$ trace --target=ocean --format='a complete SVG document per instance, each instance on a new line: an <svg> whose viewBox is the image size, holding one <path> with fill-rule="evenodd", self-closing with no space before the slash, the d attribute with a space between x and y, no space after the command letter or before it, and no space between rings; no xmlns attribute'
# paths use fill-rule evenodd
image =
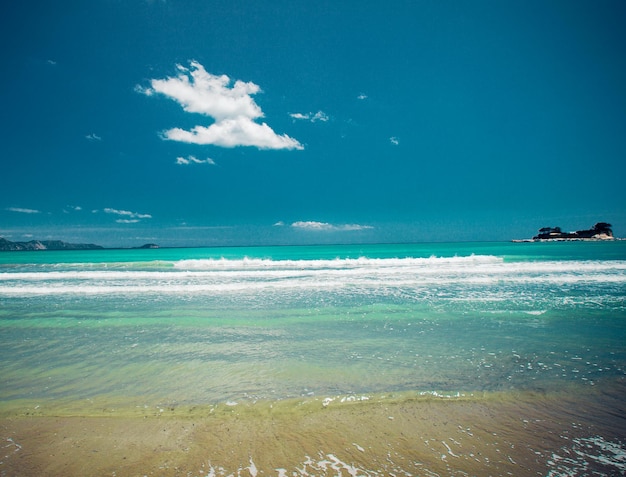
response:
<svg viewBox="0 0 626 477"><path fill-rule="evenodd" d="M566 436L518 475L626 475L626 422L623 403L626 379L626 241L602 242L468 243L70 251L7 252L0 254L0 416L78 416L113 415L149 418L170 413L246 413L260 415L280 406L312 406L324 410L349 403L360 410L381 402L430 406L436 401L489 407L491 402L514 409L517 401L532 418L533 402L550 408ZM390 475L375 467L361 443L348 443L362 459L345 460L337 449L320 450L317 456L302 455L299 462L271 462L267 475ZM392 467L399 475L470 475L470 467L448 467L462 452L458 436L441 447L448 473L411 458ZM262 458L251 451L244 465L218 462L208 454L199 475L257 475ZM543 435L529 433L509 439L513 447L538 449Z"/></svg>

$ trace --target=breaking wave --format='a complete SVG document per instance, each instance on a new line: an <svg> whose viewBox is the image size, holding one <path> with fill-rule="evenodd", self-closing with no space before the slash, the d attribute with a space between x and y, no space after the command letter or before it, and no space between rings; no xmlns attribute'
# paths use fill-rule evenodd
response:
<svg viewBox="0 0 626 477"><path fill-rule="evenodd" d="M517 299L521 296L540 304L561 288L580 287L587 299L601 304L607 300L615 301L626 283L626 261L553 261L509 262L493 255L473 255L464 257L396 258L350 258L315 260L279 260L250 258L234 259L203 259L125 263L89 263L35 266L0 272L0 296L93 295L140 295L235 296L239 294L258 295L264 292L301 296L319 292L337 295L401 296L419 300L425 298L452 301L479 301L488 302Z"/></svg>

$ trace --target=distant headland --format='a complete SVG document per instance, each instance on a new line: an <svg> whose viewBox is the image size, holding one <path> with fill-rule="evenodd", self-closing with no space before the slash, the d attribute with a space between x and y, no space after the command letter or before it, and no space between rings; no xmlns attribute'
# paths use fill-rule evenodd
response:
<svg viewBox="0 0 626 477"><path fill-rule="evenodd" d="M34 240L26 242L13 242L0 237L0 251L32 251L55 250L102 250L106 248L96 244L70 243L58 240ZM134 248L139 249L156 249L160 246L150 243Z"/></svg>
<svg viewBox="0 0 626 477"><path fill-rule="evenodd" d="M544 227L538 230L538 234L531 239L513 240L513 242L557 241L594 241L615 240L612 230L612 225L605 222L598 222L590 229L581 230L570 232L563 232L560 227Z"/></svg>
<svg viewBox="0 0 626 477"><path fill-rule="evenodd" d="M79 244L69 243L58 240L34 240L26 242L13 242L0 237L0 251L28 251L51 250L89 250L102 249L105 247L93 244Z"/></svg>

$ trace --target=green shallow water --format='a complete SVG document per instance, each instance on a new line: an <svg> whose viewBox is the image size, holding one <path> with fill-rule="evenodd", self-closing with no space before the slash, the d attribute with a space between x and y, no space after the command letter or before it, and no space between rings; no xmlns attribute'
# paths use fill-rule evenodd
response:
<svg viewBox="0 0 626 477"><path fill-rule="evenodd" d="M100 400L152 407L164 401L181 405L213 405L217 403L392 392L552 392L571 385L591 388L624 378L626 366L624 343L626 336L626 250L623 243L490 243L200 249L119 250L69 252L9 253L0 255L0 365L2 370L1 407L25 400L42 405L57 402Z"/></svg>
<svg viewBox="0 0 626 477"><path fill-rule="evenodd" d="M50 401L59 399L108 397L115 402L125 399L150 405L163 401L184 404L197 404L260 399L285 399L294 397L410 390L460 392L523 390L553 391L573 383L591 387L624 376L625 353L623 345L626 319L593 311L573 320L570 312L547 312L540 315L523 314L463 313L419 311L411 307L377 305L352 308L295 309L238 311L228 310L202 312L196 308L161 310L147 314L143 307L129 306L109 314L85 313L78 308L49 314L33 312L19 320L2 320L1 352L4 384L0 396L4 403L19 399Z"/></svg>

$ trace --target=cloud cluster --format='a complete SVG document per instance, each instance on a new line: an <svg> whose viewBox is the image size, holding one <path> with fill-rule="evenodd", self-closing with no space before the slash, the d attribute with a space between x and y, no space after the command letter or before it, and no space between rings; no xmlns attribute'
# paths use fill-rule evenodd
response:
<svg viewBox="0 0 626 477"><path fill-rule="evenodd" d="M201 164L216 165L215 161L210 158L203 159L205 160L198 159L194 156L190 155L185 158L181 156L176 158L176 165L182 165Z"/></svg>
<svg viewBox="0 0 626 477"><path fill-rule="evenodd" d="M142 219L150 219L153 217L149 214L144 214L123 210L114 209L110 208L105 208L104 212L108 214L113 214L121 217L115 221L118 223L128 223L126 224L134 223L138 223Z"/></svg>
<svg viewBox="0 0 626 477"><path fill-rule="evenodd" d="M165 139L194 144L213 145L224 147L253 146L262 149L303 149L302 145L295 139L285 134L279 135L264 122L259 124L255 120L264 116L260 107L256 104L251 95L260 92L260 87L254 83L237 80L231 87L231 79L226 75L219 76L208 73L200 63L192 61L189 69L178 64L179 76L162 79L151 79L149 88L138 87L137 91L147 95L161 94L179 103L186 112L201 114L213 118L215 122L209 126L196 126L190 130L175 128L164 131L161 136Z"/></svg>
<svg viewBox="0 0 626 477"><path fill-rule="evenodd" d="M368 225L350 224L333 224L315 221L298 221L291 224L291 227L296 229L312 231L358 231L372 229L374 228Z"/></svg>
<svg viewBox="0 0 626 477"><path fill-rule="evenodd" d="M307 120L313 123L317 121L328 122L329 118L327 114L320 110L316 113L289 113L290 117L297 120Z"/></svg>

